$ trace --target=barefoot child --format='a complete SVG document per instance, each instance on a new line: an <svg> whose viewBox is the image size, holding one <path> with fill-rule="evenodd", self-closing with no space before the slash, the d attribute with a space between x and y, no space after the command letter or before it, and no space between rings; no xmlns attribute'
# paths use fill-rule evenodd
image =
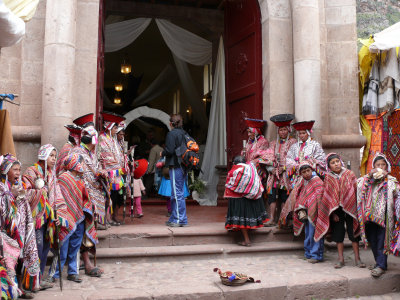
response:
<svg viewBox="0 0 400 300"><path fill-rule="evenodd" d="M344 240L346 229L349 238L352 243L355 259L355 265L363 269L366 265L360 260L359 251L360 230L357 216L356 177L352 171L345 168L339 155L335 153L330 153L327 157L327 167L328 171L325 176L324 183L324 193L321 201L318 207L318 216L314 238L317 242L322 238L331 230L332 236L332 240L337 243L338 255L338 262L333 266L338 269L344 267L344 258L343 254L344 250Z"/></svg>
<svg viewBox="0 0 400 300"><path fill-rule="evenodd" d="M310 263L317 263L323 261L324 242L321 238L317 243L314 239L315 226L317 219L318 205L321 199L323 192L323 182L317 175L313 175L313 168L311 163L306 160L299 164L299 171L301 178L292 192L295 198L295 202L293 214L293 219L294 233L297 237L302 232L303 226L305 230L305 238L304 242L305 256Z"/></svg>

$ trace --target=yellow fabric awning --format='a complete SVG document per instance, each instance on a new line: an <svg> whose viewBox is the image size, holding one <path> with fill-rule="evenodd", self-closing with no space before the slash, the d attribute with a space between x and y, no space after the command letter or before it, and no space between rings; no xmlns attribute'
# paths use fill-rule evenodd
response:
<svg viewBox="0 0 400 300"><path fill-rule="evenodd" d="M36 9L39 3L39 0L3 0L3 3L10 9L13 14L20 18L24 21L27 22L32 19L36 11Z"/></svg>

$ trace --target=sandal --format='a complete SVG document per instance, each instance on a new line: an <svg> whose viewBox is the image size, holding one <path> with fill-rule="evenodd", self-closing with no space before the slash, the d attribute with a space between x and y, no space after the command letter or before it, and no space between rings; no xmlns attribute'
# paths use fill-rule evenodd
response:
<svg viewBox="0 0 400 300"><path fill-rule="evenodd" d="M101 277L101 273L102 274L99 268L97 267L92 268L90 271L85 270L85 274L91 277Z"/></svg>
<svg viewBox="0 0 400 300"><path fill-rule="evenodd" d="M78 276L80 275L75 274L71 274L67 276L67 280L72 281L77 283L81 283L82 281L82 279Z"/></svg>
<svg viewBox="0 0 400 300"><path fill-rule="evenodd" d="M118 222L112 220L113 221L111 221L108 223L112 226L118 226L122 225Z"/></svg>
<svg viewBox="0 0 400 300"><path fill-rule="evenodd" d="M377 267L371 270L371 274L372 276L377 278L384 274L385 272L385 270L381 269L383 268Z"/></svg>
<svg viewBox="0 0 400 300"><path fill-rule="evenodd" d="M359 268L366 268L366 264L364 263L360 260L356 262L355 266Z"/></svg>
<svg viewBox="0 0 400 300"><path fill-rule="evenodd" d="M369 265L368 268L370 270L372 270L376 268L378 266L376 265Z"/></svg>
<svg viewBox="0 0 400 300"><path fill-rule="evenodd" d="M335 269L339 269L345 266L345 265L344 261L338 261L334 266Z"/></svg>
<svg viewBox="0 0 400 300"><path fill-rule="evenodd" d="M20 298L23 299L34 299L34 293L30 292L31 291L22 290L22 295L18 297Z"/></svg>
<svg viewBox="0 0 400 300"><path fill-rule="evenodd" d="M250 247L251 245L251 243L247 243L243 241L244 242L239 242L238 245L241 246Z"/></svg>

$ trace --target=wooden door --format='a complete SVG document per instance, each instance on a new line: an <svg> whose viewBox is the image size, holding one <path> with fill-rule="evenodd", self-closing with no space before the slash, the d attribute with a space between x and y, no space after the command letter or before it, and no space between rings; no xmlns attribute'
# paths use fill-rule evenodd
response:
<svg viewBox="0 0 400 300"><path fill-rule="evenodd" d="M239 155L243 147L243 140L247 140L246 126L243 119L243 116L262 119L262 60L261 53L262 49L261 38L261 15L259 5L257 0L231 0L225 2L225 34L224 38L225 42L226 64L226 109L227 143L228 166L230 166L234 156Z"/></svg>
<svg viewBox="0 0 400 300"><path fill-rule="evenodd" d="M95 118L96 125L98 130L102 130L102 122L101 113L103 110L104 86L104 68L105 64L104 60L105 34L105 11L104 0L99 0L99 16L98 39L98 46L97 69L97 74L96 97L96 109Z"/></svg>

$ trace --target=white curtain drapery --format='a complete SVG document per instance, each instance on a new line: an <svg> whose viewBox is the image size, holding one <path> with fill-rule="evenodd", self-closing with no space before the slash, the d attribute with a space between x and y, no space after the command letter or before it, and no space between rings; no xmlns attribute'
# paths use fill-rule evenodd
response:
<svg viewBox="0 0 400 300"><path fill-rule="evenodd" d="M4 4L2 0L0 0L0 47L8 47L13 45L17 43L22 39L25 34L25 24L23 20L12 13L10 9Z"/></svg>
<svg viewBox="0 0 400 300"><path fill-rule="evenodd" d="M166 20L160 19L156 19L156 23L162 35L164 40L171 51L180 59L191 64L201 66L211 63L212 59L212 43Z"/></svg>
<svg viewBox="0 0 400 300"><path fill-rule="evenodd" d="M137 39L149 25L152 19L148 18L136 18L134 19L128 20L112 24L106 25L105 34L105 52L114 52L124 48L129 45Z"/></svg>
<svg viewBox="0 0 400 300"><path fill-rule="evenodd" d="M399 22L395 24L378 33L374 34L374 40L375 42L369 46L369 50L374 53L380 52L378 51L381 50L387 50L398 47L400 46L400 22Z"/></svg>
<svg viewBox="0 0 400 300"><path fill-rule="evenodd" d="M225 99L225 56L224 51L223 38L221 37L219 42L219 46L213 85L212 98L210 114L210 118L207 136L207 140L202 165L202 172L199 177L206 182L206 190L205 195L193 195L193 198L202 205L208 205L212 206L217 204L217 186L219 178L218 172L215 168L216 165L226 165L227 161L225 152L226 146L226 122Z"/></svg>

